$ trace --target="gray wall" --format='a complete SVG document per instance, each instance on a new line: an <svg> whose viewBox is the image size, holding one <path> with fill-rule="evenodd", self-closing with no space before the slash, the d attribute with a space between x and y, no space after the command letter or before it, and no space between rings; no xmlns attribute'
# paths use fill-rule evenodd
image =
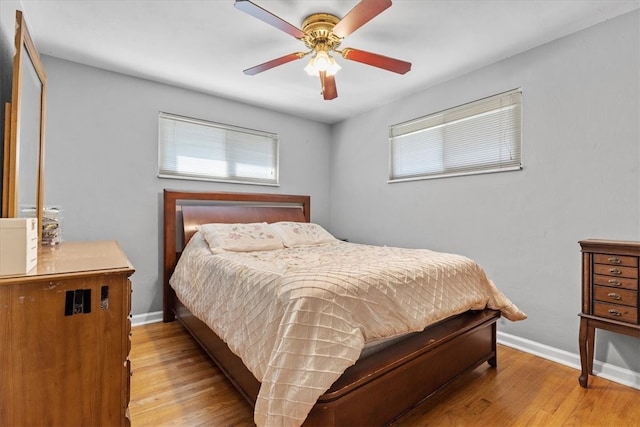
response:
<svg viewBox="0 0 640 427"><path fill-rule="evenodd" d="M141 314L160 310L162 305L161 198L163 189L220 191L273 192L288 194L310 194L312 199L312 220L328 227L329 216L330 126L177 88L77 64L43 55L43 61L48 77L45 180L45 204L60 205L63 209L63 240L118 240L137 271L132 277L133 297L132 314ZM271 187L164 179L157 178L157 131L159 110L244 127L278 133L280 143L280 187Z"/></svg>
<svg viewBox="0 0 640 427"><path fill-rule="evenodd" d="M331 203L331 223L336 234L358 242L427 248L464 254L479 261L500 289L530 316L528 320L516 323L501 321L501 331L577 354L581 272L578 240L589 238L640 240L640 161L639 12L636 11L431 88L407 98L342 122L333 128ZM517 87L523 88L523 171L388 184L388 126ZM640 372L640 341L629 337L598 332L596 358Z"/></svg>

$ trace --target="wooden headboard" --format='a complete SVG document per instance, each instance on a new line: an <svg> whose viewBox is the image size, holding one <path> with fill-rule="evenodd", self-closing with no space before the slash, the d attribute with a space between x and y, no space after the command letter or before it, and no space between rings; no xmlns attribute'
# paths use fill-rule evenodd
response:
<svg viewBox="0 0 640 427"><path fill-rule="evenodd" d="M182 248L195 232L196 226L207 223L239 223L287 221L310 222L310 196L254 193L212 192L197 192L175 191L164 189L163 216L163 249L164 259L163 282L163 318L165 322L174 321L173 309L175 296L169 282L178 258L177 232L182 231ZM182 221L177 217L178 206L182 212Z"/></svg>
<svg viewBox="0 0 640 427"><path fill-rule="evenodd" d="M235 206L221 205L185 205L180 209L182 210L183 230L183 248L196 231L196 227L202 224L213 223L245 223L264 222L271 223L281 221L310 222L305 216L303 210L299 207L253 206L233 205Z"/></svg>

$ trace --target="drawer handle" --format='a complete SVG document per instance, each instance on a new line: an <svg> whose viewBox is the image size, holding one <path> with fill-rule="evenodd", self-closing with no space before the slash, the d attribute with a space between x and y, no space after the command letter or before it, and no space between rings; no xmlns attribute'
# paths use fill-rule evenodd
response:
<svg viewBox="0 0 640 427"><path fill-rule="evenodd" d="M621 260L619 258L615 257L609 257L608 260L610 263L615 264L620 264L621 262Z"/></svg>
<svg viewBox="0 0 640 427"><path fill-rule="evenodd" d="M620 300L621 298L621 296L619 294L615 293L611 292L613 293L608 293L608 297L609 297L615 300Z"/></svg>
<svg viewBox="0 0 640 427"><path fill-rule="evenodd" d="M621 282L615 279L609 279L608 282L608 284L610 284L614 286L620 286L621 284Z"/></svg>
<svg viewBox="0 0 640 427"><path fill-rule="evenodd" d="M608 271L612 274L616 275L620 275L622 272L619 270L615 268L612 268Z"/></svg>
<svg viewBox="0 0 640 427"><path fill-rule="evenodd" d="M609 308L608 313L614 316L621 316L622 314L618 311L614 309L610 309Z"/></svg>

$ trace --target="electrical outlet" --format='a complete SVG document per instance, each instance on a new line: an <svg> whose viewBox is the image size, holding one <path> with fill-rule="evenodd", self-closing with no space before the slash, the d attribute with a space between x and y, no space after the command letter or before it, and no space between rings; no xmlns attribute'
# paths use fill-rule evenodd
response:
<svg viewBox="0 0 640 427"><path fill-rule="evenodd" d="M108 310L109 308L109 287L105 285L101 287L101 293L100 308L104 310Z"/></svg>
<svg viewBox="0 0 640 427"><path fill-rule="evenodd" d="M67 316L75 315L76 314L91 313L91 289L79 289L77 290L71 290L66 292L65 297L65 304L64 315Z"/></svg>

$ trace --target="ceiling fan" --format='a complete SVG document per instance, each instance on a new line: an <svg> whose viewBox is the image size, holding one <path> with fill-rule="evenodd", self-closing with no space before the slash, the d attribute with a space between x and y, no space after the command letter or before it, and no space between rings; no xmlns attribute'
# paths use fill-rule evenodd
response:
<svg viewBox="0 0 640 427"><path fill-rule="evenodd" d="M350 48L338 49L342 40L392 5L391 0L362 0L341 19L331 14L325 13L316 13L305 18L300 29L252 2L248 0L235 0L234 6L238 9L277 28L302 41L310 50L306 52L300 52L292 53L244 70L244 74L253 75L304 57L313 53L311 60L305 69L310 75L320 76L323 99L330 100L337 97L337 90L335 80L335 73L341 68L329 52L339 53L344 59L358 62L401 74L407 73L411 68L411 63L393 58L361 50Z"/></svg>

